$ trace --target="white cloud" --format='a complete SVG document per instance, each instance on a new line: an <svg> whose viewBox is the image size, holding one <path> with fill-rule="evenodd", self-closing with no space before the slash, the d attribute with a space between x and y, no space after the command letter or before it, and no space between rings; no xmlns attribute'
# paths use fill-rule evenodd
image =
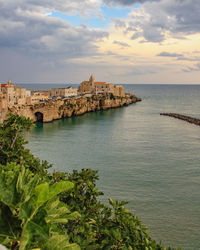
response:
<svg viewBox="0 0 200 250"><path fill-rule="evenodd" d="M57 11L73 15L78 14L80 14L84 16L92 13L96 14L100 12L100 0L81 0L83 1L75 0L72 1L68 0L56 0L58 1L52 0L27 0L29 1L23 0L9 0L3 1L5 0L0 0L1 9L13 9L19 7L23 9L24 10L35 10L39 11L44 10Z"/></svg>
<svg viewBox="0 0 200 250"><path fill-rule="evenodd" d="M142 1L141 7L136 9L134 7L125 24L123 25L126 26L125 31L131 34L131 39L143 38L147 41L152 42L162 42L167 38L167 34L177 39L184 39L187 35L199 33L200 31L200 7L199 0L170 0L150 1ZM124 1L119 1L122 3Z"/></svg>
<svg viewBox="0 0 200 250"><path fill-rule="evenodd" d="M0 0L0 4L2 4L2 8L0 10L0 47L23 51L37 55L52 53L62 55L68 58L76 56L82 56L85 54L96 53L97 47L93 44L100 39L107 37L108 33L100 30L90 29L83 25L76 27L58 18L50 17L47 15L46 8L57 10L61 10L62 5L62 10L70 13L79 11L84 14L93 9L95 10L99 3L99 1L92 0L78 1L66 1L62 0L56 1L47 0L49 1L17 0L9 0L5 2Z"/></svg>
<svg viewBox="0 0 200 250"><path fill-rule="evenodd" d="M69 23L58 18L52 17L47 14L53 11L63 12L69 15L78 14L85 16L92 14L99 15L100 11L100 0L84 0L80 1L76 0L72 1L66 0L41 0L0 0L0 42L1 64L5 63L0 68L0 74L2 78L7 74L5 70L5 64L15 76L17 68L21 73L21 66L22 64L25 71L31 73L34 64L40 64L40 68L50 65L56 65L57 69L66 65L66 61L72 58L88 56L92 56L98 53L98 48L95 44L96 42L108 37L108 33L99 29L91 29L84 25L74 26ZM12 63L8 64L8 59L12 60L12 55L15 63L17 57L21 65ZM28 61L32 62L30 67ZM7 52L8 57L6 59L6 52ZM34 68L38 69L38 65Z"/></svg>

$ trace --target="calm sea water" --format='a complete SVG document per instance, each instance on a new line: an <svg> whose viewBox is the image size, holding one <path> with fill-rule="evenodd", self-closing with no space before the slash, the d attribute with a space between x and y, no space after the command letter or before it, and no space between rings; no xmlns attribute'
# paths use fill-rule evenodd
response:
<svg viewBox="0 0 200 250"><path fill-rule="evenodd" d="M142 219L143 223L148 226L153 238L163 242L166 246L181 247L188 250L193 249L200 249L200 127L168 117L160 116L159 112L175 112L200 118L200 86L174 85L124 85L127 92L133 93L142 98L142 102L125 107L101 112L90 113L79 117L75 117L37 126L27 134L28 146L34 154L42 159L46 159L53 164L53 169L70 172L74 169L90 168L99 170L99 177L98 186L105 194L105 200L109 197L116 199L129 201L127 207ZM53 87L49 85L33 85L35 89L47 89Z"/></svg>

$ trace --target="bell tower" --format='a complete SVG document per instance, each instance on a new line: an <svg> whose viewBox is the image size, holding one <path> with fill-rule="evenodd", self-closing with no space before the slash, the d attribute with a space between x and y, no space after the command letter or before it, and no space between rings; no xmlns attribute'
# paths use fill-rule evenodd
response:
<svg viewBox="0 0 200 250"><path fill-rule="evenodd" d="M12 84L11 80L8 80L7 85L9 86L13 85Z"/></svg>
<svg viewBox="0 0 200 250"><path fill-rule="evenodd" d="M95 80L93 75L93 73L90 77L89 81L90 85L94 87L94 82Z"/></svg>

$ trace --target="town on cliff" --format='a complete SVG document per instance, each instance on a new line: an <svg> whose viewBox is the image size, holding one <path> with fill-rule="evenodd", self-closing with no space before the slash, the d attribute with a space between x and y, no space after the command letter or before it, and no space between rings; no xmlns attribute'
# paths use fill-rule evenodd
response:
<svg viewBox="0 0 200 250"><path fill-rule="evenodd" d="M28 90L13 84L10 80L5 84L0 84L0 122L6 119L8 113L14 113L28 117L29 117L35 121L48 122L53 120L71 116L73 115L77 115L92 111L127 105L134 102L139 101L139 99L132 95L125 93L123 86L105 82L95 82L94 76L92 74L89 81L83 81L77 89L72 87L60 88L54 88L49 90L37 91ZM95 99L99 103L94 103ZM103 100L99 97L104 97Z"/></svg>

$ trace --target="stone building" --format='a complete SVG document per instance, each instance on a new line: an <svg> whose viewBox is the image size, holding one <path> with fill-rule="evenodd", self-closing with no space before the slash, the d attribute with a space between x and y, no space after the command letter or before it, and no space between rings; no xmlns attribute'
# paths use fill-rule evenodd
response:
<svg viewBox="0 0 200 250"><path fill-rule="evenodd" d="M64 88L54 88L50 90L50 97L68 97L77 96L77 90L76 88L72 88L70 85L70 87Z"/></svg>
<svg viewBox="0 0 200 250"><path fill-rule="evenodd" d="M101 94L106 94L111 93L115 96L119 96L124 97L125 95L124 89L123 86L119 85L115 85L110 83L104 82L95 82L94 76L92 74L89 80L90 81L83 81L80 85L78 89L78 93L81 94L90 94L94 95Z"/></svg>
<svg viewBox="0 0 200 250"><path fill-rule="evenodd" d="M7 100L5 94L4 84L0 84L0 123L3 122L4 118L5 120L5 114L6 114L8 109Z"/></svg>
<svg viewBox="0 0 200 250"><path fill-rule="evenodd" d="M45 90L43 91L31 91L30 102L30 104L34 104L42 101L47 101L49 99L49 95L50 93L47 89L47 91Z"/></svg>
<svg viewBox="0 0 200 250"><path fill-rule="evenodd" d="M0 84L0 110L2 110L7 109L7 105L8 107L7 102L6 92L5 85L7 84Z"/></svg>
<svg viewBox="0 0 200 250"><path fill-rule="evenodd" d="M20 88L19 86L12 84L13 83L9 80L7 84L0 84L1 85L0 89L3 101L3 104L1 105L5 105L5 102L8 107L12 107L12 106L17 104L21 105L25 105L26 103L26 89L24 88Z"/></svg>
<svg viewBox="0 0 200 250"><path fill-rule="evenodd" d="M9 80L7 83L8 84L0 84L0 122L2 122L5 118L5 116L9 108L13 107L15 105L23 105L27 104L27 100L26 89L24 88L20 88L19 86L15 85Z"/></svg>

